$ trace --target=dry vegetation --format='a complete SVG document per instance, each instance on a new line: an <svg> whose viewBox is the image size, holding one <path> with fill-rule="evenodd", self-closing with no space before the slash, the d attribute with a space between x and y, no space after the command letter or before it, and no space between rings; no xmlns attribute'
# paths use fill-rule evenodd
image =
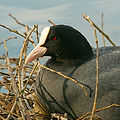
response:
<svg viewBox="0 0 120 120"><path fill-rule="evenodd" d="M3 42L0 43L0 45L4 44L4 47L6 52L4 55L0 56L0 76L2 76L2 80L0 80L0 89L3 88L8 92L2 93L0 93L0 119L3 120L13 119L24 120L30 120L34 119L34 120L51 118L51 117L64 120L67 120L67 116L65 113L64 115L53 113L55 114L49 114L42 106L39 102L35 94L34 86L35 82L35 76L37 75L38 69L39 66L56 73L66 78L70 79L78 84L78 82L72 78L68 77L61 73L50 69L40 64L38 59L36 63L31 63L24 67L24 63L27 55L28 42L32 43L34 47L36 46L34 41L32 37L32 35L36 36L36 41L39 42L39 37L40 33L38 31L38 25L34 25L32 29L20 22L14 17L10 14L9 15L10 17L15 20L16 23L26 28L24 34L22 34L18 31L16 30L12 30L12 29L0 24L0 27L4 28L10 31L11 32L13 32L19 36L23 37L24 40L19 57L17 58L11 58L8 54L10 53L7 49L6 42L9 40L13 39L17 39L17 37L10 37L4 40L4 38L3 37ZM119 106L120 108L120 105L115 104L96 110L97 96L98 85L99 75L99 61L98 57L99 52L98 49L98 45L96 33L96 27L99 32L101 32L103 36L107 38L111 43L113 45L115 45L110 39L108 35L107 35L91 21L89 17L84 14L83 13L83 17L89 22L93 29L95 37L97 49L97 55L96 62L97 66L96 85L96 91L93 108L92 112L89 112L77 119L78 120L90 120L88 119L95 120L101 120L100 116L94 115L96 111L97 112L98 112L102 110L106 110L113 106ZM86 94L87 94L85 88L80 84L79 84L83 89ZM49 20L49 22L55 25L54 23Z"/></svg>

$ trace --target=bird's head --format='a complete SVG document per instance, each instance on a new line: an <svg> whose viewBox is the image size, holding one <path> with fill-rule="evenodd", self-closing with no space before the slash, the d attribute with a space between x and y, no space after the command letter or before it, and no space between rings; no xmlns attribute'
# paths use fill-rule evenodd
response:
<svg viewBox="0 0 120 120"><path fill-rule="evenodd" d="M40 41L37 46L33 49L27 57L26 61L25 62L26 64L34 60L39 57L44 56L50 56L56 59L86 59L90 58L93 54L92 49L90 45L87 41L86 39L80 32L73 28L69 26L63 25L54 25L56 26L46 27L45 27L41 33L40 40Z"/></svg>

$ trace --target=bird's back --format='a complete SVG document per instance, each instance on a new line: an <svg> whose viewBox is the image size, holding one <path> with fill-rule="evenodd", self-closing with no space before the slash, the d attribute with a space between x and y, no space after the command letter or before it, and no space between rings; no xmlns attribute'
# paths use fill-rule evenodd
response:
<svg viewBox="0 0 120 120"><path fill-rule="evenodd" d="M44 69L41 69L39 73L38 78L36 82L36 88L37 94L43 106L47 108L49 112L53 112L68 113L70 119L75 119L79 117L92 110L92 107L93 103L96 84L96 54L96 50L94 50L94 57L87 61L86 62L77 60L77 61L58 62L52 59L47 62L46 66L52 69L60 72L77 80L82 84L85 86L86 90L89 95L85 97L85 94L82 88L77 84L72 81L61 76L53 72L48 71ZM120 47L105 47L107 48L102 48L99 50L100 54L99 59L99 85L98 92L97 109L100 108L113 104L113 103L120 104ZM120 120L120 107L113 107L107 110L103 110L97 113L99 115L105 120Z"/></svg>

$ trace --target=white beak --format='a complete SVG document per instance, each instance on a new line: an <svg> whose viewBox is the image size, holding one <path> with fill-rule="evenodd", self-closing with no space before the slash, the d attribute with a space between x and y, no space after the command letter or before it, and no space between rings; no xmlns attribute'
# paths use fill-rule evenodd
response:
<svg viewBox="0 0 120 120"><path fill-rule="evenodd" d="M42 47L42 46L45 42L47 38L48 34L50 30L50 27L45 27L41 33L40 39L40 43L33 49L27 57L25 61L25 65L29 63L30 62L31 62L37 58L43 56L47 50L47 48L46 47Z"/></svg>
<svg viewBox="0 0 120 120"><path fill-rule="evenodd" d="M30 53L27 57L25 61L25 64L29 64L27 63L31 62L37 58L38 58L44 55L47 50L47 48L46 47L42 47L38 44Z"/></svg>

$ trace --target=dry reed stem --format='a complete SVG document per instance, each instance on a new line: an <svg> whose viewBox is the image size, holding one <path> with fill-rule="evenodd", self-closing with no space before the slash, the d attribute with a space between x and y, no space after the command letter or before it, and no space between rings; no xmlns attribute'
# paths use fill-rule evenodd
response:
<svg viewBox="0 0 120 120"><path fill-rule="evenodd" d="M23 108L21 109L20 110L23 120L25 120L24 114L25 110L24 105L23 107L22 99L17 97L19 96L19 91L17 87L15 79L12 73L12 70L10 66L10 60L9 62L8 52L5 40L3 38L4 44L4 46L6 51L6 55L7 59L6 57L7 60L8 70L11 80L11 84L15 94L16 97L16 101L18 98L19 102L18 104L19 108ZM12 106L12 108L13 108L13 107ZM14 108L15 108L15 107L14 106Z"/></svg>
<svg viewBox="0 0 120 120"><path fill-rule="evenodd" d="M84 14L82 14L86 21L87 20L89 23L89 19L93 24L93 25L99 32L103 34L110 43L114 46L116 46L114 42L109 38L109 36L102 31L90 18Z"/></svg>
<svg viewBox="0 0 120 120"><path fill-rule="evenodd" d="M37 24L36 31L37 41L39 44L39 37L38 30L38 26Z"/></svg>
<svg viewBox="0 0 120 120"><path fill-rule="evenodd" d="M11 15L13 14L7 14L14 20L15 20L16 23L24 27L26 26L26 25L20 22L13 16ZM31 30L31 29L30 28L30 30Z"/></svg>
<svg viewBox="0 0 120 120"><path fill-rule="evenodd" d="M21 66L22 58L24 50L28 42L28 40L30 36L34 30L37 26L34 25L34 26L27 36L25 40L24 41L23 45L21 49L20 57L19 66Z"/></svg>
<svg viewBox="0 0 120 120"><path fill-rule="evenodd" d="M31 40L34 47L36 46L34 41L31 35L29 37L30 41ZM29 30L26 31L27 37L29 34ZM37 28L38 24L37 26L36 24L36 30ZM28 25L27 28L28 30ZM36 32L36 34L37 34L37 33Z"/></svg>
<svg viewBox="0 0 120 120"><path fill-rule="evenodd" d="M26 85L25 83L24 87L21 91L21 93L23 93L27 86L29 81L32 76L32 75L34 72L38 64L39 63L36 63L32 70L32 72L30 74L28 79L27 80Z"/></svg>
<svg viewBox="0 0 120 120"><path fill-rule="evenodd" d="M25 47L25 48L24 52L25 50L24 55L25 60L27 57L27 51L28 41ZM27 38L28 33L29 35L28 30L29 32L28 26L25 26L25 28L27 35L25 34ZM26 72L26 65L25 67L25 74Z"/></svg>
<svg viewBox="0 0 120 120"><path fill-rule="evenodd" d="M5 75L10 76L8 75L10 74L6 73L0 71L0 76Z"/></svg>
<svg viewBox="0 0 120 120"><path fill-rule="evenodd" d="M35 24L34 26L27 36L25 40L24 41L23 45L21 49L20 57L18 69L18 77L19 87L20 92L21 90L21 84L20 75L22 64L22 57L26 47L28 43L28 40L30 36L36 27Z"/></svg>
<svg viewBox="0 0 120 120"><path fill-rule="evenodd" d="M7 117L6 120L9 120L11 115L10 113L14 113L13 112L15 108L17 103L16 100L15 101L10 111L10 112Z"/></svg>
<svg viewBox="0 0 120 120"><path fill-rule="evenodd" d="M54 23L50 20L48 18L48 22L52 24L53 25L55 25L55 23Z"/></svg>
<svg viewBox="0 0 120 120"><path fill-rule="evenodd" d="M13 30L9 28L4 25L0 24L0 26L10 31L11 32L13 32L19 35L24 38L27 38L25 36L20 33L16 30Z"/></svg>
<svg viewBox="0 0 120 120"><path fill-rule="evenodd" d="M25 72L26 67L24 67L22 68L21 81L21 87L23 90L24 85L23 81L25 76L27 75L25 75L26 71ZM24 100L27 107L30 111L31 113L32 110L27 100L25 99ZM23 98L25 98L25 93L24 95L23 93ZM24 48L26 49L26 47ZM26 54L26 50L25 51Z"/></svg>
<svg viewBox="0 0 120 120"><path fill-rule="evenodd" d="M35 49L36 46L34 41L32 37L32 36L29 37L30 39L33 43L32 44L34 47Z"/></svg>
<svg viewBox="0 0 120 120"><path fill-rule="evenodd" d="M17 37L10 37L5 40L6 42L12 39L17 39ZM5 42L1 42L0 45L1 45Z"/></svg>
<svg viewBox="0 0 120 120"><path fill-rule="evenodd" d="M6 51L6 55L7 59L6 57L7 61L8 70L11 80L11 84L13 88L13 90L16 96L18 96L19 92L16 84L15 78L13 77L12 70L10 66L10 61L8 56L8 52L5 40L3 38L4 44L4 46Z"/></svg>
<svg viewBox="0 0 120 120"><path fill-rule="evenodd" d="M52 72L53 72L67 79L71 80L79 85L84 91L86 96L88 96L88 95L84 86L78 81L70 77L63 74L64 73L59 72L47 67L42 65L39 63L39 65L40 67Z"/></svg>
<svg viewBox="0 0 120 120"><path fill-rule="evenodd" d="M0 118L1 120L5 120L7 119L3 118L0 114Z"/></svg>
<svg viewBox="0 0 120 120"><path fill-rule="evenodd" d="M102 12L101 17L101 28L103 32L104 25L103 20L103 16L104 14ZM102 32L102 37L104 48L106 45L103 33Z"/></svg>
<svg viewBox="0 0 120 120"><path fill-rule="evenodd" d="M116 107L120 107L120 105L116 104L113 104L108 106L95 110L95 112L98 112L102 110L106 110L114 106ZM88 112L82 116L76 120L81 120L85 117L91 114L93 112Z"/></svg>
<svg viewBox="0 0 120 120"><path fill-rule="evenodd" d="M35 65L36 67L34 68L33 69L33 70L30 75L29 78L28 78L26 83L22 90L20 92L19 94L18 85L17 87L16 81L15 79L18 73L22 71L21 70L19 72L19 68L20 70L22 66L23 65L22 62L23 59L22 58L23 54L25 53L27 44L25 44L25 41L29 42L28 41L29 38L32 39L32 43L35 48L35 44L31 36L31 33L34 31L29 31L31 32L26 35L28 36L24 38L26 38L23 44L23 46L21 50L20 56L18 60L19 60L19 65L17 66L15 75L12 74L10 77L12 76L14 78L15 82L15 84L10 84L12 85L16 85L16 88L17 89L16 91L13 86L13 89L15 93L15 96L17 97L15 97L17 101L16 100L12 107L10 111L12 111L10 112L14 111L16 104L17 102L19 109L19 110L22 116L22 119L25 120L25 116L26 112L25 111L25 107L28 106L26 107L30 110L29 112L30 112L33 116L33 118L35 113L32 112L32 114L31 111L31 109L29 103L28 104L27 100L24 99L24 103L25 103L24 105L26 104L26 106L24 106L23 105L22 101L23 103L23 98L24 96L25 98L24 94L23 94L25 89L26 89L27 86L29 82L32 75L37 66L37 64ZM7 119L9 119L11 115L12 114L8 114ZM24 77L24 72L22 74L22 80ZM3 58L2 59L6 60L4 59L8 59L5 57ZM5 47L7 51L7 46L5 46ZM8 57L8 52L6 52L6 53ZM28 117L30 116L30 115L28 112ZM8 74L6 75L8 76L10 75ZM37 27L35 26L34 26L35 28L34 29ZM2 72L1 74L3 75ZM20 78L20 73L19 76ZM24 68L22 69L24 70ZM3 74L5 75L7 74ZM16 92L17 90L18 92ZM21 93L22 93L21 95L20 93ZM22 94L23 96L22 98ZM37 38L38 40L38 37ZM19 83L18 84L19 86Z"/></svg>
<svg viewBox="0 0 120 120"><path fill-rule="evenodd" d="M96 85L95 94L94 101L93 105L92 112L90 120L92 120L95 112L97 102L98 90L99 74L99 52L98 43L96 31L94 27L93 23L89 18L88 16L84 16L85 20L86 18L87 20L90 24L92 28L94 33L95 39L97 50L96 64Z"/></svg>
<svg viewBox="0 0 120 120"><path fill-rule="evenodd" d="M22 118L22 117L17 114L14 113L10 111L5 110L0 107L0 111L7 113L11 115L13 115L17 117ZM5 118L5 120L6 120L6 119Z"/></svg>
<svg viewBox="0 0 120 120"><path fill-rule="evenodd" d="M26 36L23 35L16 30L13 30L8 27L7 27L4 25L0 24L0 26L10 31L11 32L15 33L22 37L26 39ZM32 43L32 41L30 39L29 41Z"/></svg>
<svg viewBox="0 0 120 120"><path fill-rule="evenodd" d="M7 14L14 20L15 20L16 23L24 27L26 27L27 25L24 24L18 21L12 14ZM29 26L28 27L28 30L32 30ZM37 32L35 31L34 31L32 32ZM39 35L41 34L39 33L38 33Z"/></svg>

